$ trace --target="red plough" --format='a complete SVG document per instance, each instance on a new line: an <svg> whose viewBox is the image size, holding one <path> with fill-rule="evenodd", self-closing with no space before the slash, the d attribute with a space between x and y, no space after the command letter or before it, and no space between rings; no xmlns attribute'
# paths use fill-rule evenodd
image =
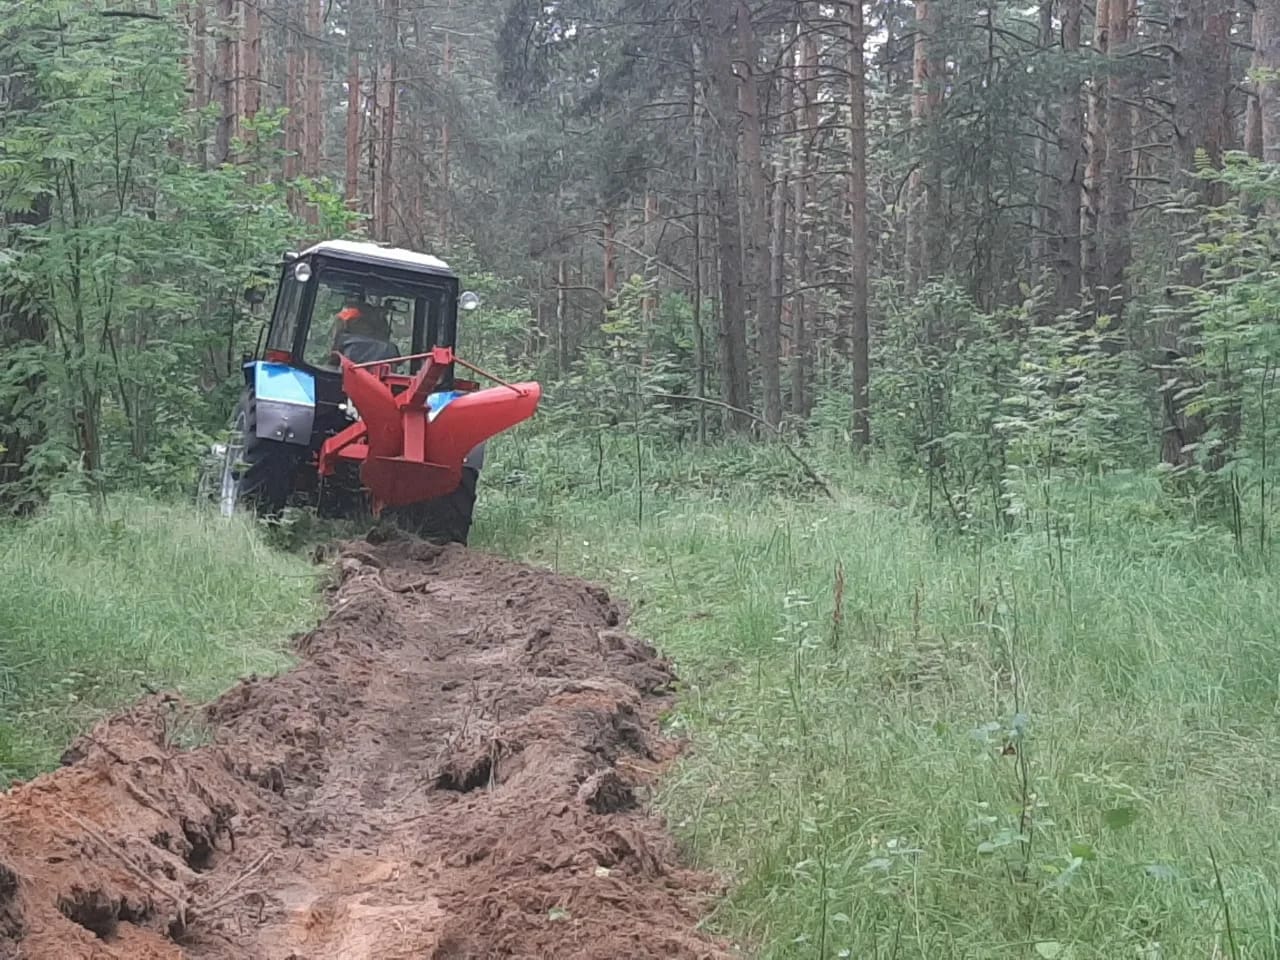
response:
<svg viewBox="0 0 1280 960"><path fill-rule="evenodd" d="M332 476L340 460L359 462L361 479L372 498L375 514L384 508L406 506L442 496L459 487L465 457L475 446L533 416L542 394L537 382L510 384L497 379L455 357L450 347L435 347L429 353L366 364L354 364L342 357L343 391L354 406L359 419L323 443L317 468L321 476ZM462 365L500 384L487 390L470 381L455 381L455 390L441 397L443 406L429 403L452 364ZM413 376L391 373L394 365L416 360L426 360L421 369Z"/></svg>

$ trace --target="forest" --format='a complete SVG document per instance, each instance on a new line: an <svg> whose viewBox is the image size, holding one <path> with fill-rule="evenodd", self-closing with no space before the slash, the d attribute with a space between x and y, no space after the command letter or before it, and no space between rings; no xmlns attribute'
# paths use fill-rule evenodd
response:
<svg viewBox="0 0 1280 960"><path fill-rule="evenodd" d="M322 603L309 553L335 530L303 509L275 525L221 521L199 502L208 449L227 433L246 358L260 348L284 254L327 239L356 237L443 257L483 302L460 322L458 356L545 391L537 417L495 442L480 483L474 548L601 581L634 607L635 630L674 661L681 688L664 726L693 747L663 778L654 799L689 861L727 879L705 926L758 958L1280 958L1279 771L1280 601L1274 583L1280 344L1280 0L0 0L0 725L0 785L51 769L68 740L144 692L174 686L197 700L293 661L281 645Z"/></svg>

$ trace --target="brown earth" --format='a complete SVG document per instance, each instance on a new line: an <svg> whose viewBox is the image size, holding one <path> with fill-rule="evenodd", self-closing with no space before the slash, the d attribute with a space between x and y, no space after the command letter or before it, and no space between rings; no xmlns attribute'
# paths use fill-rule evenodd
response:
<svg viewBox="0 0 1280 960"><path fill-rule="evenodd" d="M683 868L661 821L646 808L647 787L678 747L657 733L657 715L668 705L673 675L667 663L621 629L622 613L603 591L586 584L455 547L361 542L340 549L327 620L295 641L301 663L283 676L245 681L200 710L161 695L103 723L70 747L61 769L0 795L0 959L47 960L98 958L221 960L361 960L497 958L726 958L728 949L695 929L717 891L710 878Z"/></svg>

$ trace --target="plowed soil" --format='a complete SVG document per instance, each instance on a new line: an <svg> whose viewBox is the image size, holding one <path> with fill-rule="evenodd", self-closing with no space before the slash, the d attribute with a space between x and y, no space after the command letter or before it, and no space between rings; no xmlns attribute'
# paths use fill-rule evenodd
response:
<svg viewBox="0 0 1280 960"><path fill-rule="evenodd" d="M662 823L647 807L648 787L678 748L656 732L674 680L668 664L622 629L622 612L603 591L586 584L458 548L401 541L345 544L336 556L327 618L315 631L294 639L301 662L282 676L244 681L211 704L198 708L158 695L101 724L69 748L62 768L0 796L0 959L71 960L75 958L329 960L507 958L722 958L730 952L695 929L716 890L709 878L683 868Z"/></svg>

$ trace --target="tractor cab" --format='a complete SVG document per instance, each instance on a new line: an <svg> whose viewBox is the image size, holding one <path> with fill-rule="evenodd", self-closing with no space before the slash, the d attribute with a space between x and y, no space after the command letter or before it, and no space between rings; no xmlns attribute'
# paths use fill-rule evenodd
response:
<svg viewBox="0 0 1280 960"><path fill-rule="evenodd" d="M459 313L479 307L476 295L460 292L459 278L444 261L423 253L335 239L285 257L264 346L244 363L245 389L233 423L221 482L223 513L232 512L238 502L249 501L259 513L278 513L296 493L318 498L357 494L379 514L384 507L463 512L467 526L486 439L533 415L541 394L537 384L507 384L483 390L477 382L455 378L455 364L472 367L455 356Z"/></svg>
<svg viewBox="0 0 1280 960"><path fill-rule="evenodd" d="M299 367L323 378L340 379L340 354L357 363L411 356L419 358L434 347L456 347L458 308L473 308L479 303L473 294L459 295L459 279L446 263L430 255L349 241L329 241L285 258L275 305L267 335L265 361Z"/></svg>

